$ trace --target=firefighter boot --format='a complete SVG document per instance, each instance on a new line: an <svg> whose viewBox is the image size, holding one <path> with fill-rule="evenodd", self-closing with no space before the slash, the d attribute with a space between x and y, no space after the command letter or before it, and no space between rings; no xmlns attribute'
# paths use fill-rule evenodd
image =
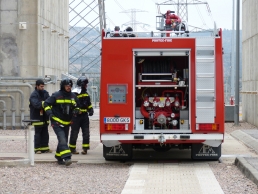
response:
<svg viewBox="0 0 258 194"><path fill-rule="evenodd" d="M68 166L72 164L72 162L70 158L66 158L65 161L65 165Z"/></svg>
<svg viewBox="0 0 258 194"><path fill-rule="evenodd" d="M65 162L63 160L59 160L56 162L60 165L65 165Z"/></svg>
<svg viewBox="0 0 258 194"><path fill-rule="evenodd" d="M70 148L71 153L74 154L79 154L79 153L76 149L72 149Z"/></svg>
<svg viewBox="0 0 258 194"><path fill-rule="evenodd" d="M44 152L45 153L52 153L54 151L50 149Z"/></svg>
<svg viewBox="0 0 258 194"><path fill-rule="evenodd" d="M87 149L83 149L83 152L82 150L81 154L86 155L87 153Z"/></svg>
<svg viewBox="0 0 258 194"><path fill-rule="evenodd" d="M65 165L65 163L61 157L56 155L55 156L56 160L57 158L57 164L61 165Z"/></svg>

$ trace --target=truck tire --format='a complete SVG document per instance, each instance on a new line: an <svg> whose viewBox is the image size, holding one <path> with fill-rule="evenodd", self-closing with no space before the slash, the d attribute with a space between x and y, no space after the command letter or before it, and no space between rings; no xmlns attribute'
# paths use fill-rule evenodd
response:
<svg viewBox="0 0 258 194"><path fill-rule="evenodd" d="M127 161L132 159L132 144L121 144L119 145L114 146L110 147L105 147L107 146L103 145L103 156L107 161L116 160L123 161Z"/></svg>
<svg viewBox="0 0 258 194"><path fill-rule="evenodd" d="M218 160L221 156L221 145L217 146L219 147L214 147L203 144L192 144L191 149L191 158L194 160Z"/></svg>

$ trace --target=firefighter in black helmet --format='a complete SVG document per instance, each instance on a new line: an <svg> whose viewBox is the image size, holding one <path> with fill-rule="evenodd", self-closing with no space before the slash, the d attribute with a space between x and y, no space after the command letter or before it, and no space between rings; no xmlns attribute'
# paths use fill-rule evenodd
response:
<svg viewBox="0 0 258 194"><path fill-rule="evenodd" d="M44 80L40 79L36 81L36 85L35 89L30 96L29 101L30 114L30 118L35 120L39 120L39 122L33 122L32 125L33 125L35 129L34 142L34 152L37 154L46 153L50 153L53 151L49 149L49 135L48 131L49 119L44 110L43 109L42 105L47 98L49 97L49 93L45 90L44 89Z"/></svg>
<svg viewBox="0 0 258 194"><path fill-rule="evenodd" d="M73 83L71 79L66 78L61 81L60 86L60 90L52 94L52 96L45 100L44 105L44 109L49 116L51 121L51 125L56 133L58 139L58 143L56 151L55 157L58 161L58 164L64 164L67 166L72 163L71 158L71 152L68 146L68 142L69 126L70 126L73 114L79 114L79 101L75 94L71 92L71 87L72 89Z"/></svg>
<svg viewBox="0 0 258 194"><path fill-rule="evenodd" d="M77 88L73 91L77 96L80 102L80 113L76 116L73 117L73 121L71 127L71 132L70 136L69 147L73 155L74 154L79 154L79 153L76 149L76 143L78 136L80 128L82 129L82 135L83 139L82 146L82 154L87 154L87 150L90 148L90 144L89 139L90 141L89 126L89 119L88 115L92 116L94 113L91 102L90 97L87 92L87 88L88 80L86 77L82 77L77 80L77 84L80 88L81 89Z"/></svg>

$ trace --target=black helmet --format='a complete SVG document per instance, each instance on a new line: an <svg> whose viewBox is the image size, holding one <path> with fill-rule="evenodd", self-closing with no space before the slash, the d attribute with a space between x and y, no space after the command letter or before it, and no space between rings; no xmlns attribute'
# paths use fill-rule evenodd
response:
<svg viewBox="0 0 258 194"><path fill-rule="evenodd" d="M119 31L120 29L120 27L119 26L115 26L114 31Z"/></svg>
<svg viewBox="0 0 258 194"><path fill-rule="evenodd" d="M61 80L63 81L60 82L60 89L63 90L64 90L64 86L66 85L70 85L72 88L73 84L72 80L68 78L65 78Z"/></svg>
<svg viewBox="0 0 258 194"><path fill-rule="evenodd" d="M87 83L88 85L88 79L86 77L82 77L77 80L77 85L81 87L85 87L86 85Z"/></svg>
<svg viewBox="0 0 258 194"><path fill-rule="evenodd" d="M133 31L133 30L130 26L125 29L126 32Z"/></svg>

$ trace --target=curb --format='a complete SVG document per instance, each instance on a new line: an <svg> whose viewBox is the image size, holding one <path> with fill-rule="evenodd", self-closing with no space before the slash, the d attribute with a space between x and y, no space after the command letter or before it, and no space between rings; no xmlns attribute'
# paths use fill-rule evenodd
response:
<svg viewBox="0 0 258 194"><path fill-rule="evenodd" d="M245 176L251 180L258 186L258 170L257 170L251 165L247 162L245 158L241 157L237 157L235 160L235 164L238 168Z"/></svg>
<svg viewBox="0 0 258 194"><path fill-rule="evenodd" d="M257 153L258 153L258 143L257 139L253 138L253 137L246 133L241 130L235 130L237 131L233 131L230 135L232 136L243 143L248 147L252 149Z"/></svg>
<svg viewBox="0 0 258 194"><path fill-rule="evenodd" d="M30 163L28 159L24 159L20 160L0 160L0 167L9 167L24 166L30 166Z"/></svg>

